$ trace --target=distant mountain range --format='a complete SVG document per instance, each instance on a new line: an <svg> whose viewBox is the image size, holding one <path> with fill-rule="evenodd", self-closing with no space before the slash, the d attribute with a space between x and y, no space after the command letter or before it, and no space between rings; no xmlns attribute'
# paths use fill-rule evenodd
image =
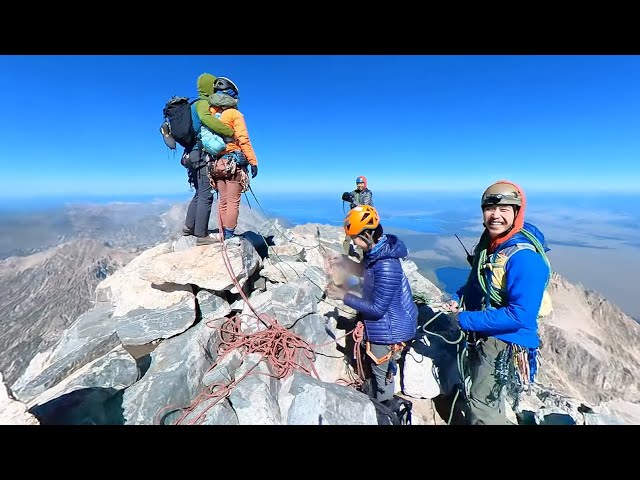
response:
<svg viewBox="0 0 640 480"><path fill-rule="evenodd" d="M74 205L51 208L44 206L41 211L18 212L0 212L0 260L12 256L24 256L77 239L89 239L104 243L105 246L130 250L145 248L166 237L167 231L161 220L161 215L172 206L168 201L155 201L157 202L137 203L122 202L105 204Z"/></svg>
<svg viewBox="0 0 640 480"><path fill-rule="evenodd" d="M99 283L151 247L179 237L187 204L172 205L157 203L74 206L61 211L21 218L15 217L2 223L0 273L0 315L2 326L0 337L0 370L8 386L20 377L36 354L46 350L56 343L70 324L93 305L95 288ZM575 285L556 274L551 285L555 312L541 327L543 337L541 381L553 390L594 403L629 402L636 405L640 400L640 326L600 295ZM249 223L255 231L261 231L267 220L253 208L241 210L239 230ZM215 214L209 226L215 228Z"/></svg>
<svg viewBox="0 0 640 480"><path fill-rule="evenodd" d="M33 355L56 341L61 331L81 313L89 308L96 285L109 274L127 263L141 251L167 239L170 233L179 229L183 218L171 217L169 204L162 202L146 203L119 203L103 205L79 205L26 214L3 214L0 224L0 314L2 329L0 336L0 368L7 383L14 381L22 372Z"/></svg>

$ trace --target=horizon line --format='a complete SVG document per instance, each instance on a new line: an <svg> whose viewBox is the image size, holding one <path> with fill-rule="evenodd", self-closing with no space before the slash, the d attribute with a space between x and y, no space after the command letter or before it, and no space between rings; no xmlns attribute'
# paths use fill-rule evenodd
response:
<svg viewBox="0 0 640 480"><path fill-rule="evenodd" d="M188 199L192 197L193 192L147 192L143 193L135 192L127 192L109 193L103 192L83 193L79 192L69 193L54 193L30 195L0 195L0 200L6 201L11 200L17 201L50 199L73 200L94 198L99 199L111 198L115 199L128 198L162 199L168 197L184 197ZM527 195L547 194L568 195L582 194L587 195L640 195L640 190L586 189L582 190L574 189L542 189L528 188ZM371 189L374 193L387 194L418 194L422 195L429 194L445 195L449 194L454 195L466 194L474 196L478 194L478 189L452 189L448 190L440 189L436 190L430 189ZM310 193L308 189L293 189L288 191L274 190L267 190L260 193L262 195L294 195L303 193L308 197ZM317 190L313 193L318 196L331 195L336 195L337 190Z"/></svg>

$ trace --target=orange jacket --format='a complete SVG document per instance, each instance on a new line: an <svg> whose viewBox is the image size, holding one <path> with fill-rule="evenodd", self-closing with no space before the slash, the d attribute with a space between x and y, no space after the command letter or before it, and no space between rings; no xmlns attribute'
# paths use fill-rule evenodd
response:
<svg viewBox="0 0 640 480"><path fill-rule="evenodd" d="M242 113L236 109L232 108L222 110L210 105L210 110L212 114L221 113L219 120L233 129L237 143L230 142L226 146L224 153L228 153L237 150L241 150L251 165L258 166L258 161L251 143L247 127Z"/></svg>

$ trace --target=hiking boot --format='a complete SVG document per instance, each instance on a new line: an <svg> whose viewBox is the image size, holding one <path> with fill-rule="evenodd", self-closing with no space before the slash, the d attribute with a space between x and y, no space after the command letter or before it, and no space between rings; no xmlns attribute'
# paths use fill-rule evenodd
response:
<svg viewBox="0 0 640 480"><path fill-rule="evenodd" d="M182 235L185 236L192 236L194 232L193 231L193 230L185 226L185 227L182 228Z"/></svg>
<svg viewBox="0 0 640 480"><path fill-rule="evenodd" d="M211 245L220 243L220 241L219 237L213 237L208 236L204 237L197 237L196 242L196 246L207 245Z"/></svg>

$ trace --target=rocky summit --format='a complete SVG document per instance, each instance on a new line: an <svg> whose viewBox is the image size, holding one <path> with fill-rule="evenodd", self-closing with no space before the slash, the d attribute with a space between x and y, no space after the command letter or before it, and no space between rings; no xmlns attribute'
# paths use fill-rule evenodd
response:
<svg viewBox="0 0 640 480"><path fill-rule="evenodd" d="M236 237L221 243L197 246L194 237L183 237L174 231L171 239L137 253L131 258L117 257L105 267L84 309L70 312L73 318L49 341L36 350L26 349L25 365L16 379L0 388L0 424L239 425L374 425L389 422L364 392L358 365L355 312L341 302L325 298L325 287L334 278L336 261L357 269L357 264L342 255L343 231L338 227L310 223L290 228L242 211ZM640 326L607 300L554 274L549 288L555 311L541 323L542 347L538 383L521 394L511 413L518 423L553 424L640 424L640 350ZM397 396L412 402L412 425L441 425L463 421L454 407L459 397L459 334L441 307L445 299L442 292L419 272L414 262L405 259L403 266L420 309L419 333L401 363L396 385Z"/></svg>

